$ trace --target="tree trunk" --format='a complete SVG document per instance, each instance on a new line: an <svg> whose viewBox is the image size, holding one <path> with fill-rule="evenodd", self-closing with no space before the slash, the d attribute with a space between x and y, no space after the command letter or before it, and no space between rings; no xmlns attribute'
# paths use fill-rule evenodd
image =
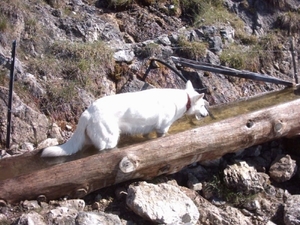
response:
<svg viewBox="0 0 300 225"><path fill-rule="evenodd" d="M186 130L172 134L162 138L157 138L141 143L106 151L100 153L59 164L49 165L54 159L39 158L40 151L20 156L0 160L0 198L8 202L14 202L26 199L35 199L39 198L56 199L63 196L75 197L82 197L91 192L101 188L136 178L149 179L162 174L171 174L180 170L185 166L198 161L215 159L227 153L232 152L281 137L298 135L300 128L300 99L295 90L291 88L278 92L276 92L237 103L211 108L212 118L205 118L199 122L193 120L193 126Z"/></svg>

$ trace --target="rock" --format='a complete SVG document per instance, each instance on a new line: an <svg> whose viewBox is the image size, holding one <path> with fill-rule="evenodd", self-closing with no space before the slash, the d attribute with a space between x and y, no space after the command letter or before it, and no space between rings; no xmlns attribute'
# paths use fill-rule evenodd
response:
<svg viewBox="0 0 300 225"><path fill-rule="evenodd" d="M235 29L231 26L226 26L220 29L220 34L225 41L229 43L233 43L234 41L235 33Z"/></svg>
<svg viewBox="0 0 300 225"><path fill-rule="evenodd" d="M57 139L58 142L63 140L63 137L62 136L60 127L55 123L53 123L50 130L49 131L49 136L50 138L54 138Z"/></svg>
<svg viewBox="0 0 300 225"><path fill-rule="evenodd" d="M2 225L6 224L9 224L7 216L1 213L0 214L0 224L4 224Z"/></svg>
<svg viewBox="0 0 300 225"><path fill-rule="evenodd" d="M293 225L300 224L300 195L291 195L287 200L284 209L284 219L285 225Z"/></svg>
<svg viewBox="0 0 300 225"><path fill-rule="evenodd" d="M199 182L199 180L191 173L188 174L188 179L187 184L189 188L193 190L198 191L202 190L202 184L203 183Z"/></svg>
<svg viewBox="0 0 300 225"><path fill-rule="evenodd" d="M77 217L78 213L79 212L75 209L64 207L58 207L56 208L51 210L47 213L46 218L47 224L74 224L75 222L75 218Z"/></svg>
<svg viewBox="0 0 300 225"><path fill-rule="evenodd" d="M134 52L132 51L134 50L122 50L115 52L113 56L117 63L118 62L128 62L128 63L132 62L135 56Z"/></svg>
<svg viewBox="0 0 300 225"><path fill-rule="evenodd" d="M20 81L26 85L30 87L29 88L32 92L35 97L42 97L46 92L46 91L38 81L33 74L28 73L24 73L21 77L20 75Z"/></svg>
<svg viewBox="0 0 300 225"><path fill-rule="evenodd" d="M71 131L72 130L72 126L67 124L66 124L65 128L67 131Z"/></svg>
<svg viewBox="0 0 300 225"><path fill-rule="evenodd" d="M120 93L122 93L138 91L142 90L144 88L149 89L147 88L152 88L154 87L146 83L135 78L129 81L125 84L124 85L120 91Z"/></svg>
<svg viewBox="0 0 300 225"><path fill-rule="evenodd" d="M21 148L22 150L29 151L33 151L34 149L34 144L29 142L24 142L23 144L22 142Z"/></svg>
<svg viewBox="0 0 300 225"><path fill-rule="evenodd" d="M120 218L116 215L106 213L102 212L80 212L76 218L75 220L75 224L78 225L91 225L95 224L108 225L114 224L115 225L122 225Z"/></svg>
<svg viewBox="0 0 300 225"><path fill-rule="evenodd" d="M159 42L160 43L166 46L170 46L172 44L167 34L163 34L165 35L162 35L157 38Z"/></svg>
<svg viewBox="0 0 300 225"><path fill-rule="evenodd" d="M224 181L226 185L230 188L247 193L256 193L260 192L264 190L264 185L269 177L264 177L262 173L258 173L254 167L250 167L246 162L243 161L229 166L224 170Z"/></svg>
<svg viewBox="0 0 300 225"><path fill-rule="evenodd" d="M199 216L198 224L221 224L242 225L252 225L252 223L250 219L242 214L239 210L235 208L230 206L226 206L222 209L215 206L201 196L196 194L197 193L191 190L186 190L190 193L187 195L191 198L193 198L196 205L197 206L200 213L200 218Z"/></svg>
<svg viewBox="0 0 300 225"><path fill-rule="evenodd" d="M44 219L41 215L34 211L32 211L26 214L22 214L21 216L14 225L36 225L34 224L42 225L46 225L46 223Z"/></svg>
<svg viewBox="0 0 300 225"><path fill-rule="evenodd" d="M149 219L155 223L172 224L196 224L199 217L199 212L193 201L189 198L175 186L167 184L159 184L157 185L144 182L139 183L134 185L130 185L128 189L128 195L126 201L127 205L137 214L144 218Z"/></svg>
<svg viewBox="0 0 300 225"><path fill-rule="evenodd" d="M276 181L279 182L283 182L289 180L296 174L297 170L297 168L296 161L291 159L290 155L279 155L274 161L271 166L269 170L270 177Z"/></svg>
<svg viewBox="0 0 300 225"><path fill-rule="evenodd" d="M39 210L41 207L38 202L39 201L34 200L28 201L29 200L25 200L22 205L25 210Z"/></svg>
<svg viewBox="0 0 300 225"><path fill-rule="evenodd" d="M50 146L57 145L59 144L58 140L55 138L48 138L44 140L40 143L39 144L37 147L38 149L42 149Z"/></svg>
<svg viewBox="0 0 300 225"><path fill-rule="evenodd" d="M217 54L220 54L222 51L223 46L221 37L219 36L215 36L211 38L209 38L209 46L210 50Z"/></svg>
<svg viewBox="0 0 300 225"><path fill-rule="evenodd" d="M38 143L47 138L47 131L49 126L47 117L22 102L20 98L14 92L13 96L12 115L12 125L11 130L14 132L11 132L11 145L16 144L20 145L25 142ZM5 87L0 87L0 111L1 113L0 118L6 117L7 111L7 105L6 101L8 94L8 89L4 88ZM5 144L6 136L6 122L0 120L0 142Z"/></svg>
<svg viewBox="0 0 300 225"><path fill-rule="evenodd" d="M58 206L70 208L75 209L78 211L83 211L85 206L85 204L84 200L80 199L69 199L71 200L57 201L51 201L50 204L54 205L58 205Z"/></svg>
<svg viewBox="0 0 300 225"><path fill-rule="evenodd" d="M242 206L245 208L250 211L255 211L260 209L261 207L260 202L256 199L248 201Z"/></svg>

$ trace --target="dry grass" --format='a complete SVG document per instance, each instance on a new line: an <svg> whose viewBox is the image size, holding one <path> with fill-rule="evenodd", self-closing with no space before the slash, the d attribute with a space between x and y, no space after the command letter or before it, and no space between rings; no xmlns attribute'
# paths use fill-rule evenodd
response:
<svg viewBox="0 0 300 225"><path fill-rule="evenodd" d="M288 35L299 34L300 32L300 22L299 24L300 18L300 11L296 12L293 12L289 11L291 12L286 12L280 15L277 20L277 25L279 28L288 32Z"/></svg>
<svg viewBox="0 0 300 225"><path fill-rule="evenodd" d="M260 65L259 56L257 52L253 52L253 49L250 47L246 48L242 46L234 44L233 44L228 48L223 50L222 55L221 53L220 58L221 64L222 64L229 67L242 70L247 70L256 72L260 69Z"/></svg>
<svg viewBox="0 0 300 225"><path fill-rule="evenodd" d="M177 54L181 56L182 57L190 59L195 60L197 61L206 56L206 52L208 47L208 43L204 42L192 41L194 42L189 41L185 38L184 37L180 37L178 41L178 47Z"/></svg>

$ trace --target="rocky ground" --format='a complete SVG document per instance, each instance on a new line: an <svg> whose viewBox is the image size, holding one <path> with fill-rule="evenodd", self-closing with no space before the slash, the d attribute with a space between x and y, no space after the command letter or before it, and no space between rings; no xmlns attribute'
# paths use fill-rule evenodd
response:
<svg viewBox="0 0 300 225"><path fill-rule="evenodd" d="M299 157L299 152L289 145L292 141L296 144L297 140L279 140L246 149L234 154L229 154L213 161L190 165L178 173L167 176L161 176L149 181L132 181L105 188L90 194L83 199L67 199L53 200L49 202L43 202L43 199L35 200L26 200L17 205L7 205L2 201L0 208L0 218L1 224L241 224L300 224L300 194L299 182L300 176L296 161Z"/></svg>
<svg viewBox="0 0 300 225"><path fill-rule="evenodd" d="M3 150L5 145L7 102L11 44L11 40L17 40L17 52L11 147L3 156L8 157L64 141L72 134L81 113L92 101L101 96L140 89L147 83L157 87L183 88L184 83L173 71L161 65L152 69L143 81L151 57L162 59L175 67L198 88L206 90L206 98L211 105L227 103L284 87L278 85L228 77L223 75L179 67L172 62L170 56L178 56L200 61L263 73L289 81L294 81L290 36L295 38L295 53L299 56L299 22L299 2L295 0L269 1L209 1L204 11L193 1L192 10L177 1L136 1L137 3L119 6L116 1L46 0L3 0L0 6L0 141ZM190 165L178 173L167 176L162 176L150 181L131 181L97 191L81 199L62 199L46 202L42 199L34 200L25 200L16 205L10 205L0 200L0 224L190 224L299 224L299 174L297 167L299 156L296 139L274 141L242 150L237 154L230 154L211 162ZM193 11L201 13L200 17L193 17Z"/></svg>

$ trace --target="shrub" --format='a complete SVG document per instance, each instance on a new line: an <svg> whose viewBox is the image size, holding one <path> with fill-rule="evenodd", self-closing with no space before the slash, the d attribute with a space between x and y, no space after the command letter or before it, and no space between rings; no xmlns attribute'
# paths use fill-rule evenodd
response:
<svg viewBox="0 0 300 225"><path fill-rule="evenodd" d="M279 28L288 32L288 35L299 33L300 29L300 22L299 24L300 18L300 13L298 12L288 12L281 14L277 19L276 23Z"/></svg>
<svg viewBox="0 0 300 225"><path fill-rule="evenodd" d="M204 189L208 190L218 197L226 201L234 206L240 206L251 200L252 200L258 195L256 194L250 194L242 192L237 192L237 191L227 187L224 182L223 179L223 174L219 173L220 174L215 175L207 182L205 182Z"/></svg>
<svg viewBox="0 0 300 225"><path fill-rule="evenodd" d="M52 115L57 120L73 120L78 117L82 110L78 104L78 89L84 89L90 92L96 96L99 96L103 84L102 83L103 76L111 73L114 69L114 62L112 52L102 41L91 43L73 43L60 41L50 45L42 58L29 58L28 69L33 74L37 75L37 77L45 77L47 80L47 84L44 84L47 94L39 99L35 99L39 105L41 110L47 115Z"/></svg>
<svg viewBox="0 0 300 225"><path fill-rule="evenodd" d="M159 45L155 43L149 43L137 50L137 55L142 58L146 58L154 56L157 54L159 54L161 51L161 49Z"/></svg>
<svg viewBox="0 0 300 225"><path fill-rule="evenodd" d="M49 56L50 62L53 56L60 61L60 65L56 65L57 72L66 80L70 80L75 82L79 86L91 91L95 90L95 85L100 82L97 82L99 74L108 74L113 70L114 66L114 61L112 57L112 51L106 47L104 43L100 41L92 43L80 43L58 42L49 47Z"/></svg>
<svg viewBox="0 0 300 225"><path fill-rule="evenodd" d="M208 44L204 42L200 42L196 41L191 42L185 39L184 37L180 37L178 41L178 50L177 52L180 57L182 57L194 60L198 60L206 56L206 52L208 45Z"/></svg>
<svg viewBox="0 0 300 225"><path fill-rule="evenodd" d="M192 23L194 23L198 15L204 12L207 3L206 1L194 0L181 0L180 2L181 10L182 8L182 13L183 17L185 17Z"/></svg>
<svg viewBox="0 0 300 225"><path fill-rule="evenodd" d="M256 48L259 52L259 54L262 66L268 66L273 65L275 60L276 61L281 60L283 56L283 46L281 42L281 36L277 33L270 33L260 39L256 47Z"/></svg>
<svg viewBox="0 0 300 225"><path fill-rule="evenodd" d="M3 32L7 29L9 25L8 24L7 18L5 16L1 15L0 18L0 31Z"/></svg>
<svg viewBox="0 0 300 225"><path fill-rule="evenodd" d="M280 9L281 8L285 6L285 0L265 0L265 2L266 2L273 7Z"/></svg>
<svg viewBox="0 0 300 225"><path fill-rule="evenodd" d="M241 70L247 70L256 72L259 71L260 67L259 56L256 51L253 51L252 47L248 47L248 48L234 44L233 44L228 47L228 48L224 49L220 56L220 60L223 65L233 68Z"/></svg>

